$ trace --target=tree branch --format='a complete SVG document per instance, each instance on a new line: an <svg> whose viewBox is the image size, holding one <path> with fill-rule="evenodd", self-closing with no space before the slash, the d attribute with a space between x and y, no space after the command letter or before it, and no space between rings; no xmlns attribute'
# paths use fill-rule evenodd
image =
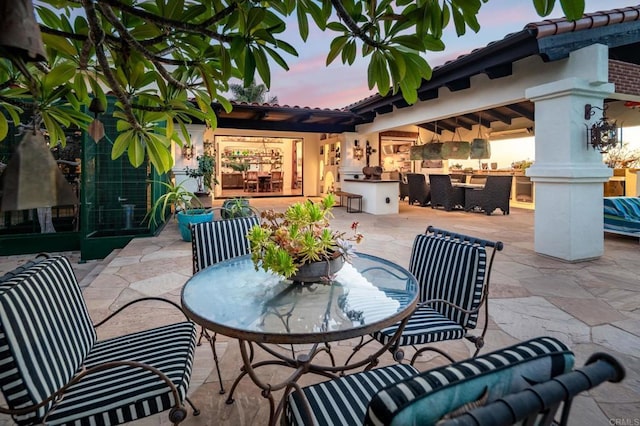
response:
<svg viewBox="0 0 640 426"><path fill-rule="evenodd" d="M175 79L159 62L155 60L155 55L142 46L137 41L118 20L110 6L99 4L100 9L105 17L116 29L122 38L129 46L143 54L148 59L152 62L161 76L169 83L181 89L186 89L187 85Z"/></svg>
<svg viewBox="0 0 640 426"><path fill-rule="evenodd" d="M128 122L137 130L143 129L135 116L127 95L113 74L103 48L104 32L98 20L97 14L93 0L81 0L86 14L89 25L91 41L95 47L97 58L109 86L123 106L123 110Z"/></svg>
<svg viewBox="0 0 640 426"><path fill-rule="evenodd" d="M231 39L219 33L208 29L209 26L233 12L237 6L227 8L212 17L208 20L200 24L191 24L182 21L165 18L135 7L127 5L117 0L100 0L100 4L112 6L120 10L158 25L171 27L183 31L207 36L222 42L230 42ZM216 21L211 22L215 17Z"/></svg>
<svg viewBox="0 0 640 426"><path fill-rule="evenodd" d="M374 40L364 33L358 25L352 18L344 7L341 0L331 0L331 3L336 11L339 18L343 20L343 21L347 27L351 31L353 35L360 39L364 43L376 48L385 48L385 45L378 42Z"/></svg>

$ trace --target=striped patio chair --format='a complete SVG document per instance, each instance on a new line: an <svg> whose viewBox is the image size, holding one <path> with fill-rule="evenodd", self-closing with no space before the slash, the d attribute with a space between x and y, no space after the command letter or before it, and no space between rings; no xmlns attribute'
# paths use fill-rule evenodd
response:
<svg viewBox="0 0 640 426"><path fill-rule="evenodd" d="M195 325L188 320L101 341L97 340L96 328L124 309L143 299L130 302L95 326L90 318L70 262L64 256L51 256L24 269L0 284L0 388L9 409L0 407L0 413L10 414L17 424L97 424L110 425L132 421L170 409L169 420L176 425L187 416L183 404L187 400L186 395L192 370L196 335Z"/></svg>
<svg viewBox="0 0 640 426"><path fill-rule="evenodd" d="M572 398L579 393L599 385L605 381L618 382L624 378L625 372L621 364L611 356L602 353L594 354L583 368L573 371L574 355L562 342L550 337L538 337L491 353L421 373L411 365L399 364L366 371L315 384L292 392L287 398L283 425L377 425L474 425L499 426L529 420L522 424L551 424L558 410L562 405L562 413L558 421L560 425L567 425Z"/></svg>
<svg viewBox="0 0 640 426"><path fill-rule="evenodd" d="M436 347L428 346L418 349L416 346L465 338L476 345L475 356L483 346L488 323L488 298L490 275L495 254L503 248L502 242L489 241L447 231L429 226L425 234L418 234L414 241L409 266L409 270L416 278L420 287L418 306L407 323L402 334L391 347L394 358L399 362L404 359L404 346L412 346L416 351L411 360L412 366L420 354L425 351L434 351L455 362L450 355ZM368 341L362 340L353 350L352 356L365 345L375 340L383 344L388 343L395 335L400 323L374 333ZM479 335L470 334L477 327L480 310L484 310L484 323Z"/></svg>
<svg viewBox="0 0 640 426"><path fill-rule="evenodd" d="M240 217L201 223L193 224L191 228L192 237L193 269L194 274L203 269L219 262L250 253L250 245L246 236L251 228L259 223L259 218L255 215L247 217ZM222 381L215 344L217 335L202 328L198 342L199 346L203 337L210 343L220 384L220 394L225 393Z"/></svg>

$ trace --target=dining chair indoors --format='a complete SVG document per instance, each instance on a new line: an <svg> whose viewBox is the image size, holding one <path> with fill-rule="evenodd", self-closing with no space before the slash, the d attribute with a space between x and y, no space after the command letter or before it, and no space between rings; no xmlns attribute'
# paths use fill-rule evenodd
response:
<svg viewBox="0 0 640 426"><path fill-rule="evenodd" d="M257 171L246 171L243 184L243 191L259 191L259 180Z"/></svg>
<svg viewBox="0 0 640 426"><path fill-rule="evenodd" d="M194 224L191 228L192 238L193 274L207 267L222 261L250 253L250 245L246 236L251 228L259 223L259 217L254 215L247 217L241 217ZM202 327L198 341L199 346L203 337L208 341L212 349L216 369L220 383L220 394L225 393L224 389L215 346L216 340L216 333L210 333Z"/></svg>
<svg viewBox="0 0 640 426"><path fill-rule="evenodd" d="M270 184L270 190L271 192L278 191L282 191L283 189L283 171L271 171Z"/></svg>
<svg viewBox="0 0 640 426"><path fill-rule="evenodd" d="M404 359L404 347L411 346L416 350L411 360L412 366L420 354L426 351L435 351L454 363L453 357L437 347L429 346L417 347L452 340L465 339L475 344L475 357L483 346L488 324L488 300L490 276L495 254L503 249L503 243L481 239L428 226L426 233L417 235L413 244L408 270L416 277L420 288L418 305L405 327L402 334L390 349L395 360L399 362ZM377 341L383 344L388 343L394 336L400 324L396 324L372 334L372 339L363 340L354 348L349 360L364 346L373 341ZM479 334L472 334L472 330L477 328L480 311L483 311L483 325Z"/></svg>

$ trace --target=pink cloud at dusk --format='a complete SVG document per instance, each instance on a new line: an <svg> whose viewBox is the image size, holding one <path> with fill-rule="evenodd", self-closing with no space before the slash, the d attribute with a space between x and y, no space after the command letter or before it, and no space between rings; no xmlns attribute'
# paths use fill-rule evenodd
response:
<svg viewBox="0 0 640 426"><path fill-rule="evenodd" d="M328 68L325 64L331 41L336 34L329 31L324 33L312 27L309 38L306 43L301 42L296 23L291 22L287 31L293 31L281 37L295 46L299 53L299 58L286 56L291 70L286 72L278 67L272 69L271 94L277 96L280 104L327 108L341 108L375 94L367 89L367 61L359 57L352 66L343 65L338 57ZM446 29L443 37L446 47L445 52L430 52L425 56L431 66L435 67L494 41L502 39L508 34L521 31L527 23L540 21L549 18L556 18L562 16L562 11L558 3L551 16L546 18L538 16L535 11L532 0L492 0L483 5L478 18L481 28L477 34L470 30L463 36L458 38L453 27ZM619 8L635 4L629 0L610 0L606 2L591 0L586 0L586 12Z"/></svg>

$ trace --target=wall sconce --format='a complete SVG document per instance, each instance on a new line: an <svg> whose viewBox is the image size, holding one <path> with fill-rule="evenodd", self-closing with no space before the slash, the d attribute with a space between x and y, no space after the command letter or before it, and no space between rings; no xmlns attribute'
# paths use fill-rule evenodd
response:
<svg viewBox="0 0 640 426"><path fill-rule="evenodd" d="M602 111L602 118L590 127L586 124L587 130L587 147L591 146L602 154L607 153L609 149L615 146L618 142L618 129L615 120L609 120L606 116L606 111L607 107L601 108L589 104L585 104L585 120L590 120L595 114L594 108Z"/></svg>
<svg viewBox="0 0 640 426"><path fill-rule="evenodd" d="M353 155L354 159L359 160L364 156L364 152L362 147L359 146L359 142L358 140L354 140L354 145L355 145L353 149Z"/></svg>
<svg viewBox="0 0 640 426"><path fill-rule="evenodd" d="M183 145L182 148L182 157L188 161L189 161L193 158L194 154L194 146L192 145L186 146L188 145Z"/></svg>

